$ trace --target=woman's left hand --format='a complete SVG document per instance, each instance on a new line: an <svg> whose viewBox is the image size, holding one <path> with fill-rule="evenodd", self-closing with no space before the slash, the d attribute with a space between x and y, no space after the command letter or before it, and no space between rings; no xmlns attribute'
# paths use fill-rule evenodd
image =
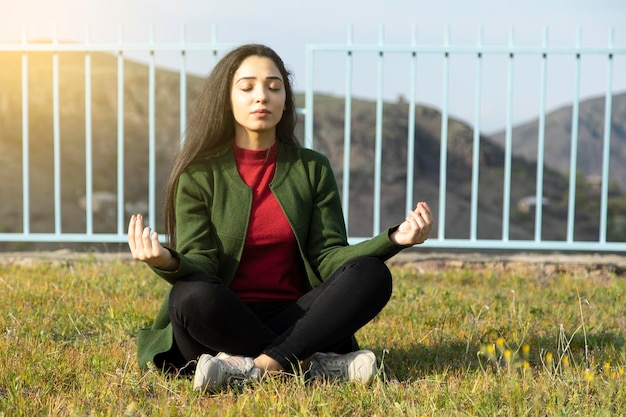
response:
<svg viewBox="0 0 626 417"><path fill-rule="evenodd" d="M405 221L390 235L390 239L397 244L407 246L420 244L427 240L428 237L433 224L433 218L428 204L424 202L419 202L414 210L409 212Z"/></svg>

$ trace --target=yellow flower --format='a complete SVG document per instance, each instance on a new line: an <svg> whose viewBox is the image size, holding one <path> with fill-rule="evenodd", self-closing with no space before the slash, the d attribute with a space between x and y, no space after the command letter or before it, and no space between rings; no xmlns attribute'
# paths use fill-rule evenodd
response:
<svg viewBox="0 0 626 417"><path fill-rule="evenodd" d="M490 355L490 356L495 354L495 348L493 344L489 344L491 345L487 345L487 347L486 347L488 355Z"/></svg>
<svg viewBox="0 0 626 417"><path fill-rule="evenodd" d="M554 369L553 356L553 355L551 352L547 352L545 356L545 364L548 370L551 371Z"/></svg>
<svg viewBox="0 0 626 417"><path fill-rule="evenodd" d="M510 363L512 358L512 353L510 349L506 349L504 352L504 358L507 363Z"/></svg>
<svg viewBox="0 0 626 417"><path fill-rule="evenodd" d="M610 362L606 361L608 362L605 362L604 367L605 372L608 372L610 369Z"/></svg>
<svg viewBox="0 0 626 417"><path fill-rule="evenodd" d="M522 353L525 358L527 358L529 356L530 350L530 346L528 344L524 344L522 347Z"/></svg>
<svg viewBox="0 0 626 417"><path fill-rule="evenodd" d="M592 371L588 369L586 369L585 372L585 377L588 382L592 382L594 379L594 375Z"/></svg>
<svg viewBox="0 0 626 417"><path fill-rule="evenodd" d="M505 342L503 338L502 337L498 337L500 338L497 338L496 343L497 348L501 350L503 349Z"/></svg>
<svg viewBox="0 0 626 417"><path fill-rule="evenodd" d="M530 365L529 361L524 361L523 366L525 370L526 370L530 369Z"/></svg>

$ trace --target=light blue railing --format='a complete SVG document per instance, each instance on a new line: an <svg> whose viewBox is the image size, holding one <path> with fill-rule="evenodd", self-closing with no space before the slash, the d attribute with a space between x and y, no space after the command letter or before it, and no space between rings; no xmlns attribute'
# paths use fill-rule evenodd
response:
<svg viewBox="0 0 626 417"><path fill-rule="evenodd" d="M304 136L305 146L314 148L314 65L319 53L338 53L338 65L345 64L345 111L343 165L350 168L351 122L355 54L376 53L376 79L374 95L376 106L373 215L372 228L374 234L381 230L381 207L384 86L386 57L390 54L407 55L410 60L409 76L407 80L409 99L406 172L406 211L414 206L415 109L417 105L416 73L419 58L428 55L438 55L444 58L441 76L441 105L439 195L436 230L426 245L433 248L589 251L626 251L626 242L607 242L607 226L611 111L615 56L626 56L626 47L615 47L612 34L606 47L581 46L580 33L575 46L548 46L546 30L541 46L516 46L512 30L507 45L484 45L482 31L475 46L453 45L447 31L442 45L418 44L415 33L409 44L386 44L381 26L378 44L354 43L351 27L345 44L310 44L306 46L305 106L298 111L305 119ZM149 124L148 128L149 156L148 213L156 213L155 174L156 54L165 51L179 54L178 71L180 75L180 135L185 136L188 51L210 52L215 58L235 45L213 41L208 43L187 43L182 29L179 43L156 43L152 35L148 43L125 43L120 29L117 43L90 43L87 30L84 43L60 43L54 34L51 43L29 43L24 35L21 43L0 44L0 52L9 51L21 53L22 97L22 188L23 223L20 232L0 233L0 242L126 242L124 188L124 68L127 55L134 52L148 52L149 95L148 100ZM569 183L567 235L564 241L547 241L542 239L542 204L535 204L535 226L534 239L526 240L509 239L511 190L513 74L515 60L521 55L539 56L541 60L539 131L536 182L536 201L543 200L544 153L547 79L546 68L549 57L567 55L575 57L575 78L571 142L571 172L576 172L577 151L580 71L581 56L605 56L605 66L596 73L606 78L601 201L599 235L597 240L580 242L574 239L576 175L570 175ZM478 204L481 95L485 82L483 78L483 63L486 56L497 56L507 58L507 88L506 135L502 205L502 235L500 239L479 239L477 231L479 208ZM446 239L446 207L449 105L450 56L473 56L475 60L475 84L469 237L465 239ZM93 193L91 81L92 68L91 55L95 52L108 52L117 56L117 212L116 233L95 233L93 221ZM86 229L84 233L67 233L63 231L61 195L61 143L59 89L59 56L67 52L84 52L85 90L85 205ZM29 52L52 52L52 100L54 179L54 231L49 233L31 233L29 186ZM346 223L350 224L350 169L343 169L342 194ZM350 236L351 242L357 242L367 237ZM155 216L149 216L150 225L155 228Z"/></svg>
<svg viewBox="0 0 626 417"><path fill-rule="evenodd" d="M375 234L380 232L382 155L382 118L385 59L388 54L402 54L410 56L410 74L407 80L409 98L407 150L406 212L414 206L414 170L416 89L415 84L418 59L426 55L443 55L441 122L440 176L436 232L427 242L428 246L438 248L541 250L626 251L626 242L607 242L607 226L610 142L614 68L615 55L626 55L626 48L614 46L614 31L610 28L608 46L584 47L581 42L582 30L578 31L576 44L572 46L548 46L548 30L544 30L541 46L524 46L514 44L514 29L510 31L508 45L500 46L484 45L481 27L476 46L453 46L450 41L450 30L446 30L443 45L421 45L416 42L417 33L414 27L411 43L406 45L384 44L384 27L380 27L378 44L354 44L351 27L346 44L307 44L306 114L312 115L314 111L314 64L316 53L334 52L343 54L346 68L344 145L344 167L350 167L351 105L354 58L357 53L377 53L376 111L373 230ZM535 219L534 240L511 240L509 232L511 208L512 114L514 60L521 55L533 55L541 57L540 103L536 185L536 202L543 201L547 72L548 56L567 55L575 57L575 82L571 140L570 173L577 173L578 115L580 101L581 57L593 55L606 57L606 80L600 216L598 241L574 241L576 193L576 175L569 175L567 238L562 241L549 241L542 239L543 204L535 204ZM501 239L477 239L478 204L481 92L483 88L482 69L484 57L490 55L507 56L507 110L504 176L502 231ZM448 101L449 87L450 59L454 55L475 56L475 90L472 161L470 236L466 239L446 239L446 205L449 105ZM344 168L342 185L343 207L348 225L350 201L350 170ZM308 146L313 146L313 116L305 119L305 136ZM352 242L360 241L364 238L352 237ZM603 75L598 68L598 77Z"/></svg>
<svg viewBox="0 0 626 417"><path fill-rule="evenodd" d="M124 41L122 27L120 26L117 43L110 44L89 42L89 32L86 28L85 41L80 43L60 43L54 30L51 43L29 43L24 35L21 43L11 44L0 44L0 51L22 52L22 174L23 224L21 233L0 233L0 241L13 242L126 242L125 184L124 161L124 77L125 59L130 52L149 52L148 79L149 84L148 111L149 115L148 130L149 153L148 158L148 214L156 212L155 152L156 148L155 114L156 90L156 53L176 51L179 55L180 91L180 137L184 138L185 122L187 115L187 53L191 51L210 52L216 61L218 53L233 48L233 44L213 42L209 43L186 43L185 32L182 27L180 43L156 43L152 32L148 43L128 43ZM93 180L92 147L91 54L95 52L107 52L117 55L117 233L94 233L93 222ZM84 233L64 233L61 221L62 212L61 203L61 147L59 91L59 55L68 52L83 52L85 61L85 153L86 179L85 202L86 228ZM29 152L29 94L28 90L29 78L29 52L52 52L52 101L54 177L54 233L32 233L30 229ZM148 215L149 225L156 231L156 216ZM215 33L211 39L216 39Z"/></svg>

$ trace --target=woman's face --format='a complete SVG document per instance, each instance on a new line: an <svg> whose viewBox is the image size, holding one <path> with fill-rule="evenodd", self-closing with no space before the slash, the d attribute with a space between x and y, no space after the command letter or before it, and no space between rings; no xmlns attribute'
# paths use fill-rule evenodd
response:
<svg viewBox="0 0 626 417"><path fill-rule="evenodd" d="M282 117L285 106L286 96L284 81L277 67L270 58L259 56L249 56L241 64L234 75L231 90L231 102L232 110L236 124L236 130L244 129L248 134L252 132L261 133L269 132L274 133L276 126Z"/></svg>

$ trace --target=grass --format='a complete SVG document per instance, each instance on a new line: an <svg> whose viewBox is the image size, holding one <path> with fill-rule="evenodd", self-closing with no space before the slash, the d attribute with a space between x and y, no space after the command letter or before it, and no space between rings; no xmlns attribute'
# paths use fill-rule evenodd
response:
<svg viewBox="0 0 626 417"><path fill-rule="evenodd" d="M382 377L369 386L345 383L306 384L299 379L269 379L238 392L228 390L215 396L193 392L190 378L163 375L152 370L142 371L136 366L135 335L138 328L149 324L167 287L142 264L122 261L104 262L88 256L83 259L64 262L41 261L30 264L0 266L0 416L77 415L151 416L155 415L284 416L526 416L622 415L626 414L625 278L607 270L544 268L531 264L450 267L421 270L419 264L394 265L395 292L387 308L357 335L362 345L383 358L384 366L394 372L396 379L384 381Z"/></svg>

